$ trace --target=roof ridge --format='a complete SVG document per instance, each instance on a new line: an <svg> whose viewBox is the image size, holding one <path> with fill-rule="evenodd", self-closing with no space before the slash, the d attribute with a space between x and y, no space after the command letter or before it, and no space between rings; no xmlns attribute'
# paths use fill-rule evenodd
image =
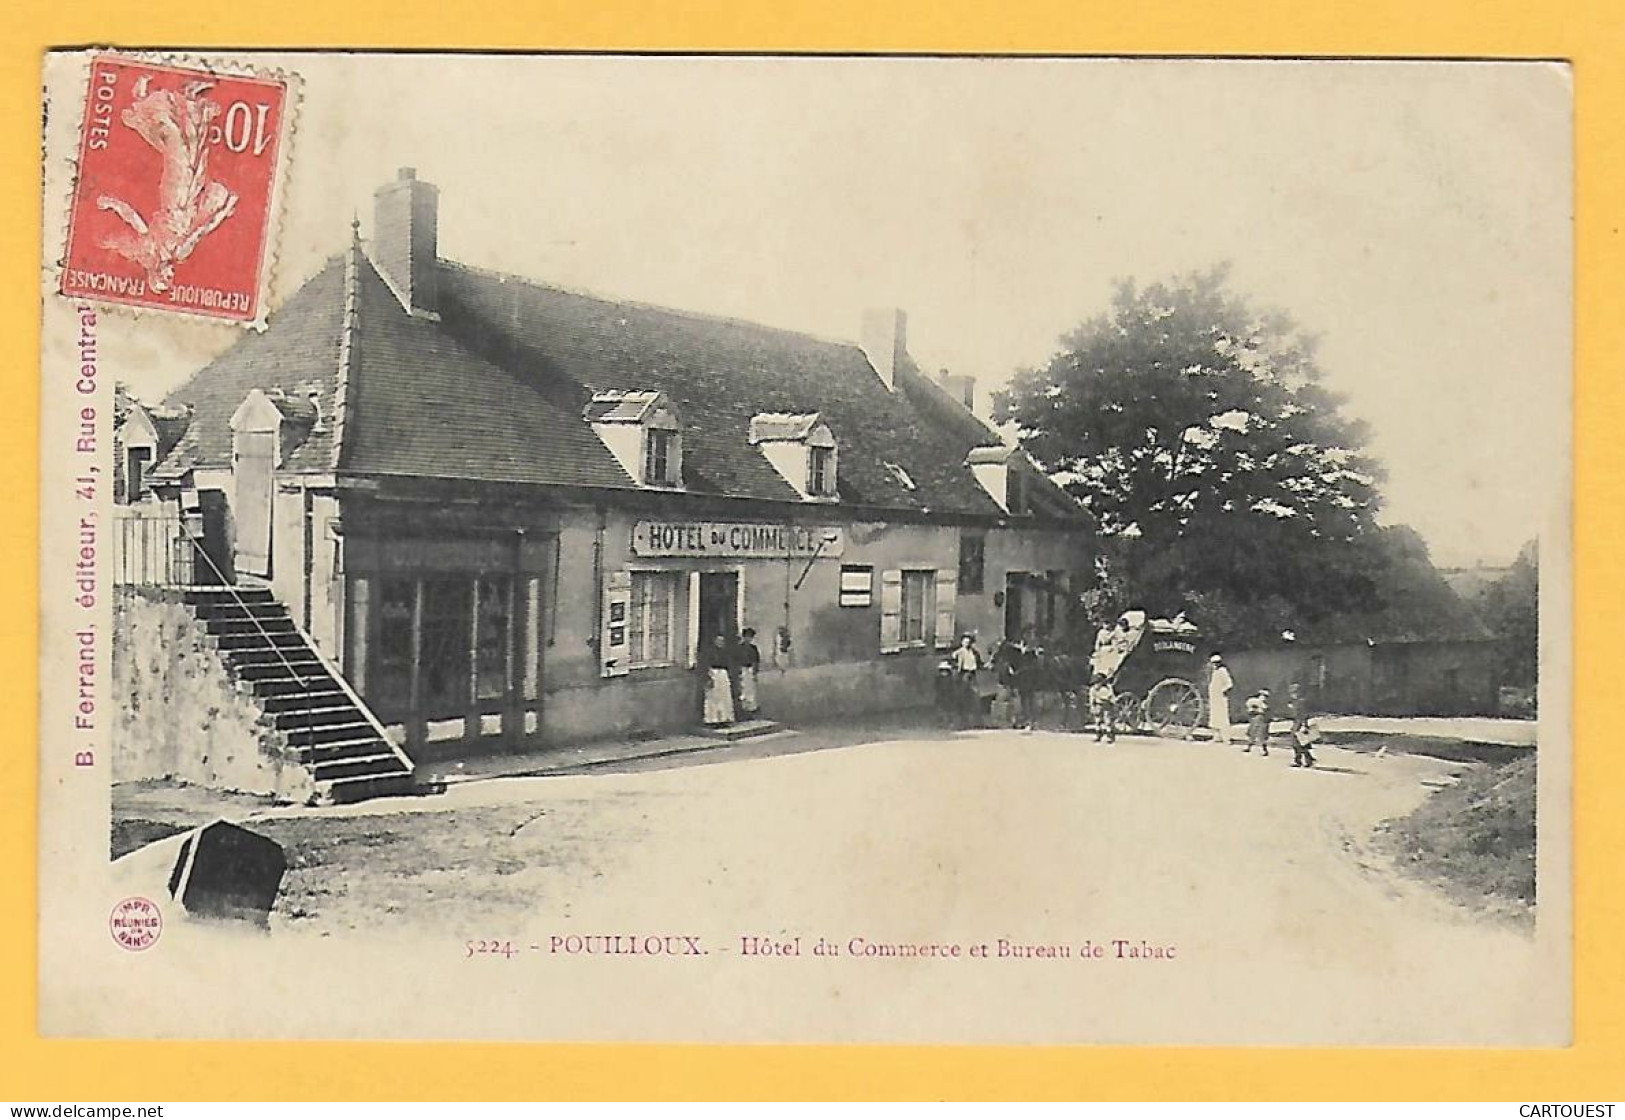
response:
<svg viewBox="0 0 1625 1120"><path fill-rule="evenodd" d="M556 293L639 310L657 312L697 321L737 326L862 351L858 341L813 333L808 331L776 326L738 317L675 307L611 295L585 288L571 287L539 280L535 278L442 257L436 262L441 266L491 277L503 282L513 281Z"/></svg>
<svg viewBox="0 0 1625 1120"><path fill-rule="evenodd" d="M330 468L336 472L339 468L344 447L349 404L349 380L359 345L359 260L362 254L358 222L352 221L352 240L345 256L344 301L342 316L340 344L334 386Z"/></svg>

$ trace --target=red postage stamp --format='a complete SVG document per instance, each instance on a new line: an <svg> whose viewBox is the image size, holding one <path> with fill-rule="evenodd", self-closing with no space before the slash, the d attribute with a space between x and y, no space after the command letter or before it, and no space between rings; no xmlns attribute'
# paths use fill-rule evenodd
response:
<svg viewBox="0 0 1625 1120"><path fill-rule="evenodd" d="M261 319L279 172L290 103L288 78L280 76L246 76L103 55L93 59L79 145L79 159L59 289L66 296L249 323Z"/></svg>

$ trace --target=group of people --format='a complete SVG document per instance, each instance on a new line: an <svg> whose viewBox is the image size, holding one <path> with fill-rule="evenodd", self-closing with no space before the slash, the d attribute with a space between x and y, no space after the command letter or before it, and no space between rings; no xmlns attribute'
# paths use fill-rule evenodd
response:
<svg viewBox="0 0 1625 1120"><path fill-rule="evenodd" d="M1001 641L985 659L972 634L962 635L947 664L952 688L950 705L961 727L980 726L990 715L994 704L1002 704L1010 713L1011 726L1030 730L1036 722L1042 671L1042 650L1031 630L1017 637ZM983 669L992 670L992 689L983 689Z"/></svg>
<svg viewBox="0 0 1625 1120"><path fill-rule="evenodd" d="M1012 728L1032 729L1044 680L1043 652L1029 632L1002 642L985 658L971 634L962 635L957 647L941 667L945 689L944 704L961 727L984 726L990 719L994 705L1004 705ZM1308 688L1295 671L1278 691L1284 694L1284 705L1277 702L1269 689L1259 689L1245 699L1245 753L1269 754L1271 721L1282 711L1289 720L1294 767L1314 767L1312 744L1318 737L1310 722ZM1114 743L1117 737L1120 701L1110 671L1132 650L1138 635L1129 619L1102 627L1089 662L1088 684L1083 696L1096 742ZM1235 689L1234 680L1220 652L1209 657L1208 721L1218 743L1232 742L1231 696ZM1065 693L1068 726L1072 728L1078 694L1069 688ZM1282 639L1290 645L1295 639L1288 631Z"/></svg>
<svg viewBox="0 0 1625 1120"><path fill-rule="evenodd" d="M702 720L707 727L722 727L759 714L757 685L761 654L755 643L756 631L746 626L735 639L723 634L716 634L699 659L699 666L704 675L702 709Z"/></svg>
<svg viewBox="0 0 1625 1120"><path fill-rule="evenodd" d="M1312 768L1315 764L1311 748L1317 736L1310 723L1307 692L1304 682L1293 672L1285 684L1285 713L1291 722L1289 735L1294 754L1292 767ZM1209 724L1219 742L1229 743L1233 725L1231 721L1230 695L1234 690L1234 682L1221 653L1211 654L1208 687ZM1272 696L1270 689L1260 689L1245 699L1246 735L1243 753L1251 753L1256 746L1262 755L1268 757L1271 721L1274 715ZM1283 641L1290 643L1296 639L1288 632L1283 635Z"/></svg>

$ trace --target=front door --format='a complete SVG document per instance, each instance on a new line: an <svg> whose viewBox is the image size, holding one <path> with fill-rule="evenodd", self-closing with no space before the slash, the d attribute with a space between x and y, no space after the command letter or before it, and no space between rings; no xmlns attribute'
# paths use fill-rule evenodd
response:
<svg viewBox="0 0 1625 1120"><path fill-rule="evenodd" d="M715 637L720 635L731 642L737 634L739 578L736 572L705 572L699 574L699 591L697 609L699 650L712 647Z"/></svg>
<svg viewBox="0 0 1625 1120"><path fill-rule="evenodd" d="M1006 578L1004 609L1004 636L1006 640L1014 641L1022 637L1027 618L1024 612L1024 599L1027 592L1026 572L1008 572Z"/></svg>

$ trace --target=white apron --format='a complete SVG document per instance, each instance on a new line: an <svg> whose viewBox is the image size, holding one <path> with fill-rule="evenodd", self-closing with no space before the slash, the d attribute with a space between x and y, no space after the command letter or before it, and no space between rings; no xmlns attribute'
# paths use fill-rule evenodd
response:
<svg viewBox="0 0 1625 1120"><path fill-rule="evenodd" d="M726 669L714 668L708 670L707 682L704 698L703 721L707 724L722 724L731 723L734 719L733 703L730 682L730 675Z"/></svg>

